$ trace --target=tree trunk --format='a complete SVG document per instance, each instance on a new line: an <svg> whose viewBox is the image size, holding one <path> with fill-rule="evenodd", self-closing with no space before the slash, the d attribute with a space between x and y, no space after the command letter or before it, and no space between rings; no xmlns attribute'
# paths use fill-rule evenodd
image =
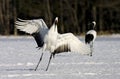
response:
<svg viewBox="0 0 120 79"><path fill-rule="evenodd" d="M63 20L63 2L64 1L60 0L60 13L61 25L61 32L64 33L65 27L64 29Z"/></svg>
<svg viewBox="0 0 120 79"><path fill-rule="evenodd" d="M17 12L16 14L17 10L16 7L17 9L16 5L16 1L14 0L12 0L12 4L13 2L12 7L12 18L11 18L13 22L11 23L13 23L12 26L14 29L13 28L14 32L13 30L14 33L12 34L17 35L17 27L16 29L15 25L14 21L15 23L17 16Z"/></svg>
<svg viewBox="0 0 120 79"><path fill-rule="evenodd" d="M49 23L51 26L52 22L52 18L50 6L50 1L48 0L46 0L46 2L47 6L46 4L47 8L48 18L46 19L49 19Z"/></svg>
<svg viewBox="0 0 120 79"><path fill-rule="evenodd" d="M9 0L5 0L6 7L5 12L6 10L5 14L6 13L5 19L6 25L6 29L5 34L8 35L9 35L10 31L10 21L9 23L10 18L9 7L10 7L9 4Z"/></svg>
<svg viewBox="0 0 120 79"><path fill-rule="evenodd" d="M3 12L2 8L3 4L1 0L0 2L0 34L3 34L3 29L4 31L3 24Z"/></svg>
<svg viewBox="0 0 120 79"><path fill-rule="evenodd" d="M102 15L103 11L102 13L102 8L99 8L99 14L100 12L99 17L99 31L102 32L103 28L102 30L103 23L102 21L103 17L102 19L103 13Z"/></svg>

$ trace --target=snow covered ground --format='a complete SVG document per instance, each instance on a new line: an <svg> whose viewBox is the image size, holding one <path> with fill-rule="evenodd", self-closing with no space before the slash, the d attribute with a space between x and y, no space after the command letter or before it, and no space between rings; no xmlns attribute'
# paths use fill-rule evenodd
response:
<svg viewBox="0 0 120 79"><path fill-rule="evenodd" d="M35 47L37 46L33 38L31 37L13 37L0 36L0 79L120 79L120 35L111 35L109 36L101 36L97 37L97 38L94 45L94 52L92 57L86 56L81 55L76 53L64 53L56 55L56 57L52 60L49 68L48 71L45 71L45 69L47 65L49 54L50 56L49 52L45 52L44 56L43 57L43 61L41 62L37 71L34 71L34 67L35 68L41 54L41 51L36 49ZM83 41L85 39L82 37L79 39Z"/></svg>

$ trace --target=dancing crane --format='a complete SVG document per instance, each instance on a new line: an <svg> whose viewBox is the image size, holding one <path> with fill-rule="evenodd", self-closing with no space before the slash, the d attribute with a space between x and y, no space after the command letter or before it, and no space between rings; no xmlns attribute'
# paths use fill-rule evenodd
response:
<svg viewBox="0 0 120 79"><path fill-rule="evenodd" d="M90 30L86 33L85 38L85 43L90 45L90 47L91 51L90 56L92 56L93 48L93 42L95 41L97 33L96 32L94 29L96 25L96 22L94 20L93 22L89 24L90 28Z"/></svg>
<svg viewBox="0 0 120 79"><path fill-rule="evenodd" d="M49 52L50 50L51 55L50 55L48 64L46 70L47 71L52 58L57 54L64 52L70 52L79 53L85 55L89 55L91 51L89 46L86 44L82 42L75 36L71 33L66 33L62 34L58 33L57 25L58 21L58 17L56 17L54 22L52 26L51 26L49 30L47 26L45 23L42 19L28 20L17 19L19 20L17 22L16 20L16 25L17 29L18 29L27 33L31 34L35 39L37 43L38 47L42 47L42 53L38 63L35 69L35 71L36 71L38 67L40 62L41 62L44 51L48 50Z"/></svg>

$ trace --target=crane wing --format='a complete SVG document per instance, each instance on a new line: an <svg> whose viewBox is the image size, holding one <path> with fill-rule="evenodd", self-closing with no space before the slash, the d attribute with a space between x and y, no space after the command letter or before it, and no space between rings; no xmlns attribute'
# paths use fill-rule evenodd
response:
<svg viewBox="0 0 120 79"><path fill-rule="evenodd" d="M89 55L90 53L90 47L84 43L82 42L75 36L71 33L65 33L67 34L62 34L58 35L56 47L56 50L54 51L55 53L66 52L70 51L71 52L76 52L77 53Z"/></svg>
<svg viewBox="0 0 120 79"><path fill-rule="evenodd" d="M27 33L32 34L40 31L44 29L48 29L47 25L46 24L43 20L44 19L37 19L31 20L27 20L17 19L19 20L15 22L17 29L18 29Z"/></svg>
<svg viewBox="0 0 120 79"><path fill-rule="evenodd" d="M44 38L47 32L48 32L48 28L46 24L43 19L39 19L27 20L18 19L15 23L16 24L16 28L20 30L21 31L23 31L32 35L36 41L38 46L38 47L42 47L44 43Z"/></svg>

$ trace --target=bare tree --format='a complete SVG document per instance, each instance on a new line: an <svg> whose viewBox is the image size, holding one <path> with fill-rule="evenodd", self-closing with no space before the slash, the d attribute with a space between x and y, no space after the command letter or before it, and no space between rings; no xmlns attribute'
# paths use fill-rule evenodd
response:
<svg viewBox="0 0 120 79"><path fill-rule="evenodd" d="M48 0L46 0L46 3L47 15L48 18L47 19L49 23L50 26L52 23L52 16L51 12L50 1Z"/></svg>
<svg viewBox="0 0 120 79"><path fill-rule="evenodd" d="M60 2L60 13L61 25L61 31L64 32L64 28L63 19L63 0L60 0L59 4Z"/></svg>
<svg viewBox="0 0 120 79"><path fill-rule="evenodd" d="M9 35L10 30L9 27L9 0L1 0L1 9L0 13L2 14L0 14L1 24L2 34Z"/></svg>

